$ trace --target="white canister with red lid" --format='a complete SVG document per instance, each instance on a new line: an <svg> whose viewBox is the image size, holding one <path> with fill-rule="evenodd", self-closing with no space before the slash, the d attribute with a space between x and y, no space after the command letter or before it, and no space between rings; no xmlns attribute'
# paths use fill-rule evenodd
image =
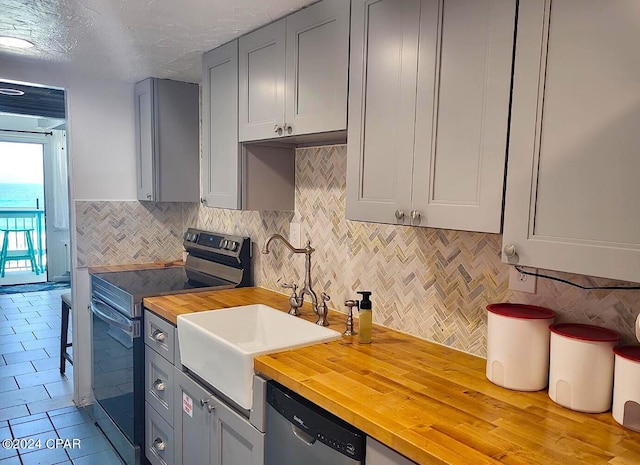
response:
<svg viewBox="0 0 640 465"><path fill-rule="evenodd" d="M550 326L551 334L549 386L549 397L558 404L576 411L591 413L600 413L611 409L614 364L614 354L613 350L620 338L618 333L603 327L581 324L564 323Z"/></svg>
<svg viewBox="0 0 640 465"><path fill-rule="evenodd" d="M632 430L640 432L640 346L626 346L614 348L615 358L615 367L613 401L612 415L615 420L622 425Z"/></svg>
<svg viewBox="0 0 640 465"><path fill-rule="evenodd" d="M548 379L549 355L549 326L555 318L555 314L551 309L523 304L500 303L488 305L487 361L486 376L493 383L509 389L524 391L535 391L544 389L547 385Z"/></svg>

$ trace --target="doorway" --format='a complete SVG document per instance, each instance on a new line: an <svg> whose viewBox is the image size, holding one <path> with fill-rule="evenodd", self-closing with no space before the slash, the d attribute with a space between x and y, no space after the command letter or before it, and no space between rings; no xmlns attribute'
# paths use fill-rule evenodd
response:
<svg viewBox="0 0 640 465"><path fill-rule="evenodd" d="M4 286L34 283L69 283L71 273L71 256L69 218L69 194L66 125L64 103L64 91L39 87L20 86L30 98L26 100L16 100L0 95L0 164L3 168L0 172L0 294L12 291ZM49 289L27 286L24 291Z"/></svg>

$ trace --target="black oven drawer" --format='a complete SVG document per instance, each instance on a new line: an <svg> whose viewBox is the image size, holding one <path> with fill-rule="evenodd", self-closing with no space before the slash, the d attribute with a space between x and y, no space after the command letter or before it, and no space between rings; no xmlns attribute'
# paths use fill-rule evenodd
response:
<svg viewBox="0 0 640 465"><path fill-rule="evenodd" d="M175 338L175 326L147 310L144 314L145 329L144 334L145 344L150 347L172 364L174 363L174 357L176 341Z"/></svg>

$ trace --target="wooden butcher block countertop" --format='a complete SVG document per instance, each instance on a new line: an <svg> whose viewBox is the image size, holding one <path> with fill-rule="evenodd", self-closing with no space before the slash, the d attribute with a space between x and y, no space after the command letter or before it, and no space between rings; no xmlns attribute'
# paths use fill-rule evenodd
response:
<svg viewBox="0 0 640 465"><path fill-rule="evenodd" d="M111 272L132 271L152 269L158 269L177 266L184 266L184 262L181 260L177 260L173 261L159 261L147 263L112 265L88 267L88 269L90 274L94 274Z"/></svg>
<svg viewBox="0 0 640 465"><path fill-rule="evenodd" d="M420 464L448 464L471 465L496 463L513 464L640 464L640 435L618 425L609 414L583 414L560 407L548 398L546 391L527 393L512 391L493 385L485 378L485 360L480 358L382 327L374 327L372 344L359 344L356 337L259 357L254 362L255 369L354 425L376 439ZM178 314L257 303L263 303L282 310L288 310L287 296L258 288L237 289L148 298L144 300L145 307L174 323ZM345 318L343 314L333 311L330 315L331 328L343 332ZM304 319L313 319L309 305L303 307Z"/></svg>

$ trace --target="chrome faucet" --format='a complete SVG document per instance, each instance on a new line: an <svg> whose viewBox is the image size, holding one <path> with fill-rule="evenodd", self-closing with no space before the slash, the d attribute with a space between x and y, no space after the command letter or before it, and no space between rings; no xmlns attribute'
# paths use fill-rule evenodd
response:
<svg viewBox="0 0 640 465"><path fill-rule="evenodd" d="M274 234L268 238L262 251L263 254L269 254L270 252L269 248L272 241L279 239L292 253L301 253L305 254L305 280L303 285L299 292L297 299L299 299L301 305L304 300L304 296L307 294L310 296L314 313L318 314L318 299L316 294L312 288L311 279L311 254L316 250L311 247L311 243L308 239L305 248L294 248L281 234Z"/></svg>

